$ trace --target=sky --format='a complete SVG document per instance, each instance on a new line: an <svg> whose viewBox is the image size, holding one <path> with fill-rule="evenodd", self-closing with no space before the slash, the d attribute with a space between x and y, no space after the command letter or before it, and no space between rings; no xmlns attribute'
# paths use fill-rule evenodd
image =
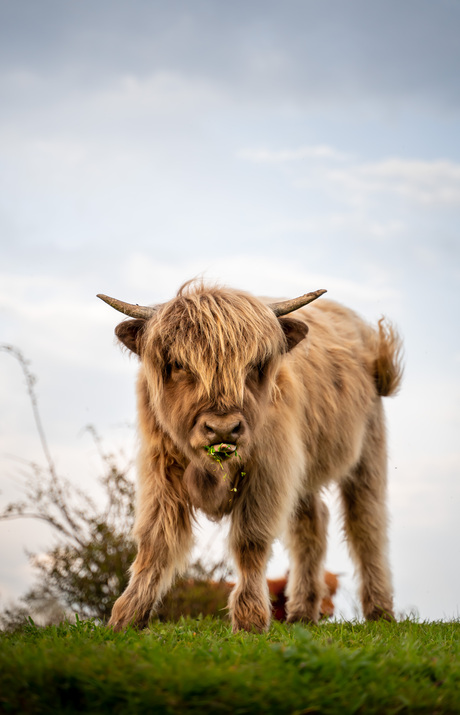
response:
<svg viewBox="0 0 460 715"><path fill-rule="evenodd" d="M120 317L95 297L100 292L134 303L148 304L169 300L183 282L197 276L262 295L293 297L320 288L374 322L384 313L396 324L405 342L405 380L399 396L385 400L389 435L390 552L397 612L432 621L459 616L460 572L457 566L460 535L460 260L460 0L282 0L213 1L97 0L64 3L57 0L0 0L0 343L17 346L32 364L45 431L59 472L92 494L101 467L85 425L94 424L109 451L134 453L136 361L116 348L112 332ZM9 354L0 352L0 505L20 496L21 460L44 461L19 367ZM34 580L25 550L42 552L54 542L49 529L32 521L0 522L0 606L24 593ZM342 575L337 611L347 617L358 614L353 571L341 534L334 492L327 496L332 512L328 568ZM224 548L220 531L203 522L198 535L198 553ZM287 569L286 553L277 544L269 574L282 575Z"/></svg>

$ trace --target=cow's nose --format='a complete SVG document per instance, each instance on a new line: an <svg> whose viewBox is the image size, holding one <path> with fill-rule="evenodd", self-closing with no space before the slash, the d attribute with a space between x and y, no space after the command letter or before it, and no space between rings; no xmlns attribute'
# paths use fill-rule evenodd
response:
<svg viewBox="0 0 460 715"><path fill-rule="evenodd" d="M218 442L226 442L235 443L242 432L243 426L241 421L233 418L231 420L224 418L208 418L205 423L204 427L209 444L215 444Z"/></svg>

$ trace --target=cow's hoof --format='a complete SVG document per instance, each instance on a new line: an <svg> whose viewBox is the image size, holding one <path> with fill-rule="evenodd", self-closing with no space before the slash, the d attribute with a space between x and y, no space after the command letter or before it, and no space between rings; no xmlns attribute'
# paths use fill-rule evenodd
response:
<svg viewBox="0 0 460 715"><path fill-rule="evenodd" d="M367 621L377 621L381 620L389 622L395 622L395 617L392 609L386 609L380 606L376 606L364 615Z"/></svg>
<svg viewBox="0 0 460 715"><path fill-rule="evenodd" d="M263 633L268 630L270 621L269 617L255 616L251 618L245 618L234 616L232 618L232 629L234 633L241 631L256 633Z"/></svg>
<svg viewBox="0 0 460 715"><path fill-rule="evenodd" d="M232 625L232 629L233 633L237 633L243 631L250 633L254 633L259 634L267 632L269 625L267 624L262 625L254 623L242 623L240 622L236 623L234 622Z"/></svg>
<svg viewBox="0 0 460 715"><path fill-rule="evenodd" d="M126 625L121 622L114 622L110 621L108 622L107 627L111 629L115 632L120 632L127 628L127 625Z"/></svg>
<svg viewBox="0 0 460 715"><path fill-rule="evenodd" d="M302 623L306 625L314 625L318 623L319 617L316 617L302 613L295 612L288 615L286 619L286 623Z"/></svg>

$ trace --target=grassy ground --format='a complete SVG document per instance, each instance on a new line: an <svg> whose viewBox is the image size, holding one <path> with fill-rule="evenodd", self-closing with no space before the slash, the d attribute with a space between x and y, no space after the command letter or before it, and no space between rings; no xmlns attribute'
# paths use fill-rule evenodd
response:
<svg viewBox="0 0 460 715"><path fill-rule="evenodd" d="M23 713L279 713L453 713L460 713L460 622L442 623L419 623L408 621L393 624L329 623L309 628L274 623L267 635L232 634L226 621L208 619L184 620L176 624L152 623L150 630L117 634L88 622L39 629L31 624L14 634L0 634L0 713Z"/></svg>

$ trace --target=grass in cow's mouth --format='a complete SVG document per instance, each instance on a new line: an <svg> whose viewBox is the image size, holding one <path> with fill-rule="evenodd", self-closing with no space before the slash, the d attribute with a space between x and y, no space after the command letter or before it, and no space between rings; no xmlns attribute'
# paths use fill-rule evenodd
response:
<svg viewBox="0 0 460 715"><path fill-rule="evenodd" d="M236 445L232 444L224 443L220 443L204 447L208 453L212 458L220 460L224 458L228 458L237 453Z"/></svg>
<svg viewBox="0 0 460 715"><path fill-rule="evenodd" d="M221 443L213 445L205 446L205 450L212 459L218 463L224 473L223 476L224 481L228 475L224 470L223 461L229 459L233 456L237 457L241 463L241 458L238 454L236 446L237 445L225 443ZM239 483L239 478L246 475L245 471L241 471L239 476L235 483ZM236 493L237 487L234 486L229 490Z"/></svg>

